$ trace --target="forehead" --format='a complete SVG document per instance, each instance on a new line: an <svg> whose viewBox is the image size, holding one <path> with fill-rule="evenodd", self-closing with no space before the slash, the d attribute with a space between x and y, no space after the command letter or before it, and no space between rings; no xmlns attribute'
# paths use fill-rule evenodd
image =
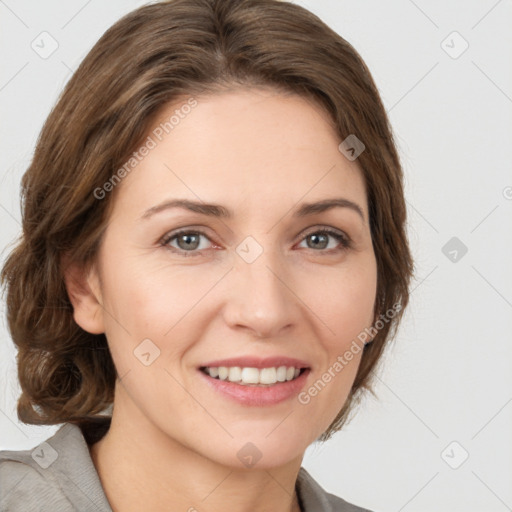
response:
<svg viewBox="0 0 512 512"><path fill-rule="evenodd" d="M150 148L123 181L122 185L126 192L121 192L121 197L139 209L170 196L185 197L231 205L242 204L255 207L279 205L304 199L309 201L346 194L358 200L365 210L365 184L357 162L349 160L337 149L341 141L328 114L318 104L304 97L263 89L242 89L204 96L183 97L162 108L149 129L145 140Z"/></svg>

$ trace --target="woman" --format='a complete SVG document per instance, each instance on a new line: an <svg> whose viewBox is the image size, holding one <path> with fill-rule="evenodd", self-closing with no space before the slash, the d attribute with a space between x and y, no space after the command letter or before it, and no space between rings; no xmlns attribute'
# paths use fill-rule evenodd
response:
<svg viewBox="0 0 512 512"><path fill-rule="evenodd" d="M325 441L341 428L364 391L370 390L371 376L408 303L408 287L413 268L405 230L406 215L401 167L386 114L368 69L353 48L309 11L291 3L274 0L175 0L141 7L120 20L102 36L72 77L43 127L31 165L23 177L23 236L5 263L1 279L6 286L9 328L18 350L18 372L22 390L17 411L21 422L47 425L65 423L53 436L34 450L1 452L2 504L9 510L221 510L283 511L364 510L324 491L301 465L305 450L315 440Z"/></svg>

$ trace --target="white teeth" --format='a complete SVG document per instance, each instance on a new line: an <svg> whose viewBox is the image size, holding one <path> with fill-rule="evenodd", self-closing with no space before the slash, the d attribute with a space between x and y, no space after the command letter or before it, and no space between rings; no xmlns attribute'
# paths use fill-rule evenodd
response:
<svg viewBox="0 0 512 512"><path fill-rule="evenodd" d="M230 366L227 380L231 381L232 382L237 382L241 380L242 376L242 369L239 367L231 367Z"/></svg>
<svg viewBox="0 0 512 512"><path fill-rule="evenodd" d="M275 384L277 381L277 373L276 368L264 368L260 370L259 375L259 383L264 384Z"/></svg>
<svg viewBox="0 0 512 512"><path fill-rule="evenodd" d="M301 369L292 367L281 366L279 367L270 367L261 369L250 367L206 367L205 372L212 377L222 380L226 380L244 385L255 384L271 385L280 382L290 381L298 377Z"/></svg>
<svg viewBox="0 0 512 512"><path fill-rule="evenodd" d="M245 367L241 371L241 378L236 380L228 379L232 382L238 382L241 380L243 384L258 384L260 377L260 371L256 368Z"/></svg>
<svg viewBox="0 0 512 512"><path fill-rule="evenodd" d="M286 366L280 366L277 370L276 375L277 381L282 382L286 381Z"/></svg>

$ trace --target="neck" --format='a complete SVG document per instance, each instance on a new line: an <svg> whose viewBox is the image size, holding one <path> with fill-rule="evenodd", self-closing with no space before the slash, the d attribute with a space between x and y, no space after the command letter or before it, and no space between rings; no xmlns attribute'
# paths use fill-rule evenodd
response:
<svg viewBox="0 0 512 512"><path fill-rule="evenodd" d="M179 510L194 512L207 509L212 512L225 511L227 503L232 512L261 512L265 510L280 512L301 512L295 487L302 457L293 460L283 466L266 469L244 469L223 465L211 460L167 435L141 415L128 414L116 401L109 430L102 439L89 447L92 459L113 512L127 512L145 510Z"/></svg>

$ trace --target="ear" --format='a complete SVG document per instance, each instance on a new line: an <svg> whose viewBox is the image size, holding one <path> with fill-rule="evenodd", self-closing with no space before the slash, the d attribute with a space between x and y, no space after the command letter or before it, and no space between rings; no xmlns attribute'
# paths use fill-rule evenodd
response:
<svg viewBox="0 0 512 512"><path fill-rule="evenodd" d="M76 323L86 331L92 334L101 334L105 332L104 325L103 310L101 293L99 276L95 264L88 269L76 263L70 263L66 255L63 256L62 265L66 289L74 311L73 316Z"/></svg>

